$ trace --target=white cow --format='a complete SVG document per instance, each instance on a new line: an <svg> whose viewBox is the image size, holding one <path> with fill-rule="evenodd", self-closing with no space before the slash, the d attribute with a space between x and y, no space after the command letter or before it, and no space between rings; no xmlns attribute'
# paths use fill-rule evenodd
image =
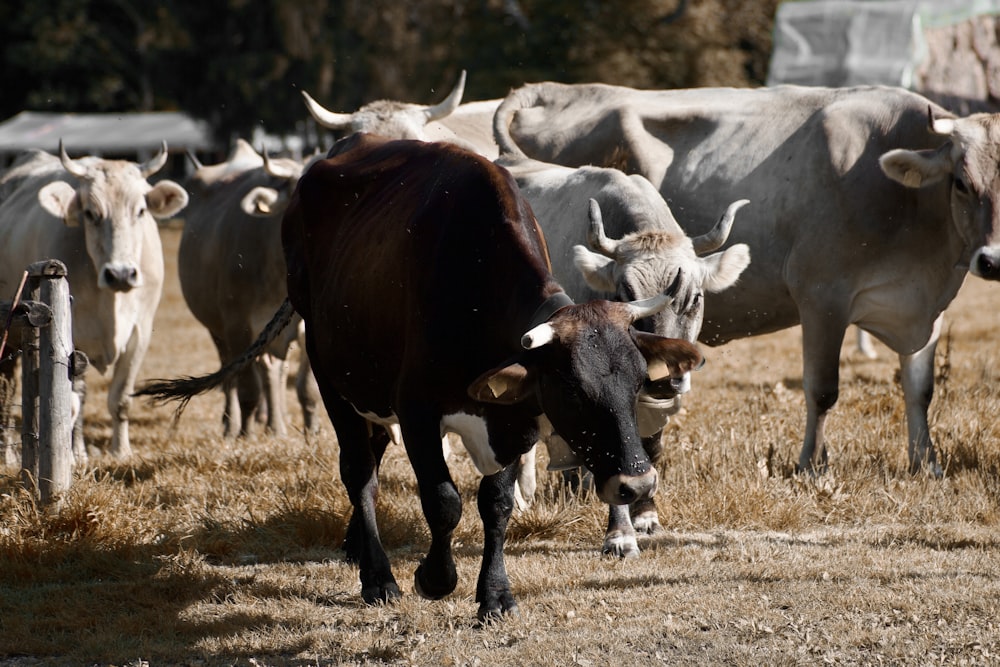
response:
<svg viewBox="0 0 1000 667"><path fill-rule="evenodd" d="M120 459L132 455L127 418L135 381L150 340L154 315L160 299L164 274L164 262L157 221L175 215L187 205L188 195L179 184L164 179L153 185L146 179L164 166L167 156L165 143L160 153L144 164L91 157L70 160L61 145L59 157L38 150L22 155L0 179L4 199L0 205L0 293L13 295L25 267L36 260L58 259L67 266L72 305L74 346L88 356L91 366L101 373L113 367L107 402L112 424L111 454ZM85 457L82 443L75 444L75 455Z"/></svg>
<svg viewBox="0 0 1000 667"><path fill-rule="evenodd" d="M840 349L847 326L856 323L899 355L908 429L910 469L940 472L926 417L933 392L935 351L942 315L969 273L990 280L1000 280L1000 115L978 114L959 119L912 91L880 86L836 89L787 86L757 89L706 89L647 91L600 84L570 85L541 82L513 91L496 113L510 115L511 135L526 155L567 165L613 164L648 177L679 213L689 234L699 234L711 224L718 202L744 195L755 202L730 239L748 244L755 259L736 287L708 298L701 340L713 344L801 324L807 413L799 469L824 470L827 460L823 423L838 397Z"/></svg>
<svg viewBox="0 0 1000 667"><path fill-rule="evenodd" d="M572 168L540 162L526 157L511 140L501 117L493 129L501 153L496 163L511 171L523 196L528 200L546 239L554 275L574 302L610 297L624 302L667 294L674 296L671 304L648 319L637 322L636 328L664 337L696 341L702 322L705 292L719 292L732 286L750 262L749 248L739 243L723 252L714 252L726 241L737 210L748 202L744 199L732 204L712 232L692 240L682 229L659 192L642 175L627 175L617 169L591 166ZM661 379L652 368L636 405L638 427L647 453L654 464L662 453L661 434L668 418L680 408L680 395L691 387L688 374L682 382ZM635 532L652 533L662 530L652 497L634 505L612 506L602 551L622 557L639 555ZM555 433L546 438L552 470L581 465ZM533 487L528 466L518 480L525 493Z"/></svg>

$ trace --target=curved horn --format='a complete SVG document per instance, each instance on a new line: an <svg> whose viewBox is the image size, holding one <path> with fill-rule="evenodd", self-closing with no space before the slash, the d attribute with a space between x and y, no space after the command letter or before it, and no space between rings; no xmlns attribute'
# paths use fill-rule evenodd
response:
<svg viewBox="0 0 1000 667"><path fill-rule="evenodd" d="M954 119L946 118L935 118L931 105L928 105L928 126L931 131L940 135L952 135L955 126Z"/></svg>
<svg viewBox="0 0 1000 667"><path fill-rule="evenodd" d="M201 169L204 167L203 163L199 160L193 151L189 148L185 149L185 154L190 161L193 165L196 171Z"/></svg>
<svg viewBox="0 0 1000 667"><path fill-rule="evenodd" d="M87 174L86 168L73 161L66 153L62 139L59 140L59 146L60 160L64 169L71 174L79 178L84 178Z"/></svg>
<svg viewBox="0 0 1000 667"><path fill-rule="evenodd" d="M351 128L352 124L353 114L336 113L326 109L317 103L310 95L303 90L301 92L305 103L311 115L318 124L329 129L338 130L345 130Z"/></svg>
<svg viewBox="0 0 1000 667"><path fill-rule="evenodd" d="M603 224L602 214L598 202L592 198L589 201L589 210L590 226L588 232L588 242L593 249L610 258L615 258L618 245L619 242L610 239L606 236Z"/></svg>
<svg viewBox="0 0 1000 667"><path fill-rule="evenodd" d="M729 236L736 212L750 201L746 199L741 199L730 204L725 213L710 231L692 239L695 253L699 255L715 251L725 243Z"/></svg>
<svg viewBox="0 0 1000 667"><path fill-rule="evenodd" d="M551 324L545 322L533 328L524 334L521 339L521 344L524 349L528 350L537 348L547 344L555 338L555 331Z"/></svg>
<svg viewBox="0 0 1000 667"><path fill-rule="evenodd" d="M162 141L160 151L149 160L139 166L141 172L144 177L148 177L159 171L166 163L168 156L166 141Z"/></svg>
<svg viewBox="0 0 1000 667"><path fill-rule="evenodd" d="M438 104L426 107L424 111L426 122L431 122L450 115L460 104L464 91L464 87L466 79L466 71L462 69L458 81L447 98Z"/></svg>
<svg viewBox="0 0 1000 667"><path fill-rule="evenodd" d="M631 302L626 304L633 322L655 314L661 311L672 301L672 297L668 294L664 293L645 299Z"/></svg>
<svg viewBox="0 0 1000 667"><path fill-rule="evenodd" d="M261 152L264 168L267 174L278 179L288 180L294 177L295 173L290 169L281 166L272 162L269 157L266 146L263 146Z"/></svg>

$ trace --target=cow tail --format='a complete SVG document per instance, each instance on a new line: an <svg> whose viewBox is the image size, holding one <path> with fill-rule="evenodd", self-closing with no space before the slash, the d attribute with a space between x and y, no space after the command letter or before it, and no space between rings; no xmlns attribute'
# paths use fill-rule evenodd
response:
<svg viewBox="0 0 1000 667"><path fill-rule="evenodd" d="M170 380L157 379L151 381L133 395L150 397L153 403L158 405L173 401L180 401L175 414L175 419L180 417L190 399L220 386L229 378L243 370L257 359L291 321L296 311L287 297L272 318L251 346L239 356L212 374L198 377L189 376Z"/></svg>
<svg viewBox="0 0 1000 667"><path fill-rule="evenodd" d="M500 157L508 156L520 159L526 159L527 157L510 135L510 127L514 114L521 109L531 107L537 99L537 92L532 86L512 91L501 103L494 114L493 123L494 138L499 148Z"/></svg>

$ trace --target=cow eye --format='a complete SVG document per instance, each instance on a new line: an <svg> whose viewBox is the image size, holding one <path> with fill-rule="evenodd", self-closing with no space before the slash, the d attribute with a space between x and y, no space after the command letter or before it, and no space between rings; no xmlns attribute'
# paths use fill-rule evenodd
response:
<svg viewBox="0 0 1000 667"><path fill-rule="evenodd" d="M962 178L958 177L960 178L955 178L955 187L960 193L964 194L968 194L968 187Z"/></svg>
<svg viewBox="0 0 1000 667"><path fill-rule="evenodd" d="M140 207L137 212L137 218L142 218L146 216L147 210L145 207Z"/></svg>
<svg viewBox="0 0 1000 667"><path fill-rule="evenodd" d="M94 210L90 208L87 208L83 210L82 214L85 222L91 224L97 224L100 222L100 218Z"/></svg>

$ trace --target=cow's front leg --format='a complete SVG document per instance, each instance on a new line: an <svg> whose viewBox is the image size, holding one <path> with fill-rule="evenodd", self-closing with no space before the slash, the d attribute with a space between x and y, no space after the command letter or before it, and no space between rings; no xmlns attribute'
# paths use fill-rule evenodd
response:
<svg viewBox="0 0 1000 667"><path fill-rule="evenodd" d="M142 334L137 328L133 332L123 353L114 365L112 379L109 385L107 402L112 424L112 432L111 453L115 458L124 460L133 456L129 435L129 415L136 379L149 343L148 337Z"/></svg>
<svg viewBox="0 0 1000 667"><path fill-rule="evenodd" d="M457 574L453 558L451 545L453 533L459 522L462 510L461 498L448 470L441 442L441 415L434 408L420 405L399 407L398 416L404 444L418 483L422 509L431 534L431 543L427 553L417 568L414 577L414 586L417 594L429 599L439 599L451 593L457 585Z"/></svg>
<svg viewBox="0 0 1000 667"><path fill-rule="evenodd" d="M655 498L651 496L637 501L629 505L629 512L634 529L637 534L654 535L664 531L659 519ZM658 431L655 435L643 437L643 446L652 464L656 467L663 455L662 431Z"/></svg>
<svg viewBox="0 0 1000 667"><path fill-rule="evenodd" d="M915 353L906 355L900 354L901 383L903 389L908 432L908 459L911 473L919 472L924 467L935 476L941 476L943 472L937 461L935 450L929 433L928 412L934 389L934 370L936 345L940 335L943 315L939 315L934 324L930 339L926 345Z"/></svg>
<svg viewBox="0 0 1000 667"><path fill-rule="evenodd" d="M482 621L508 614L518 614L517 604L510 589L503 553L507 526L514 507L514 487L521 463L517 462L495 474L483 478L478 491L477 502L484 529L484 542L482 563L477 585L476 599L479 604L478 619Z"/></svg>
<svg viewBox="0 0 1000 667"><path fill-rule="evenodd" d="M631 520L629 505L609 505L608 523L602 550L603 554L615 556L623 559L637 557L640 553L637 543L636 533Z"/></svg>
<svg viewBox="0 0 1000 667"><path fill-rule="evenodd" d="M803 360L803 385L807 410L805 434L798 465L799 472L814 473L824 473L827 468L828 457L824 433L824 425L826 416L836 403L839 396L839 356L847 326L846 319L833 318L830 311L817 305L816 309L822 314L816 316L806 313L802 314Z"/></svg>
<svg viewBox="0 0 1000 667"><path fill-rule="evenodd" d="M267 420L267 427L275 435L281 437L287 435L286 416L286 387L288 372L288 361L271 354L264 354L258 360L260 375L263 381L265 399L268 407Z"/></svg>

